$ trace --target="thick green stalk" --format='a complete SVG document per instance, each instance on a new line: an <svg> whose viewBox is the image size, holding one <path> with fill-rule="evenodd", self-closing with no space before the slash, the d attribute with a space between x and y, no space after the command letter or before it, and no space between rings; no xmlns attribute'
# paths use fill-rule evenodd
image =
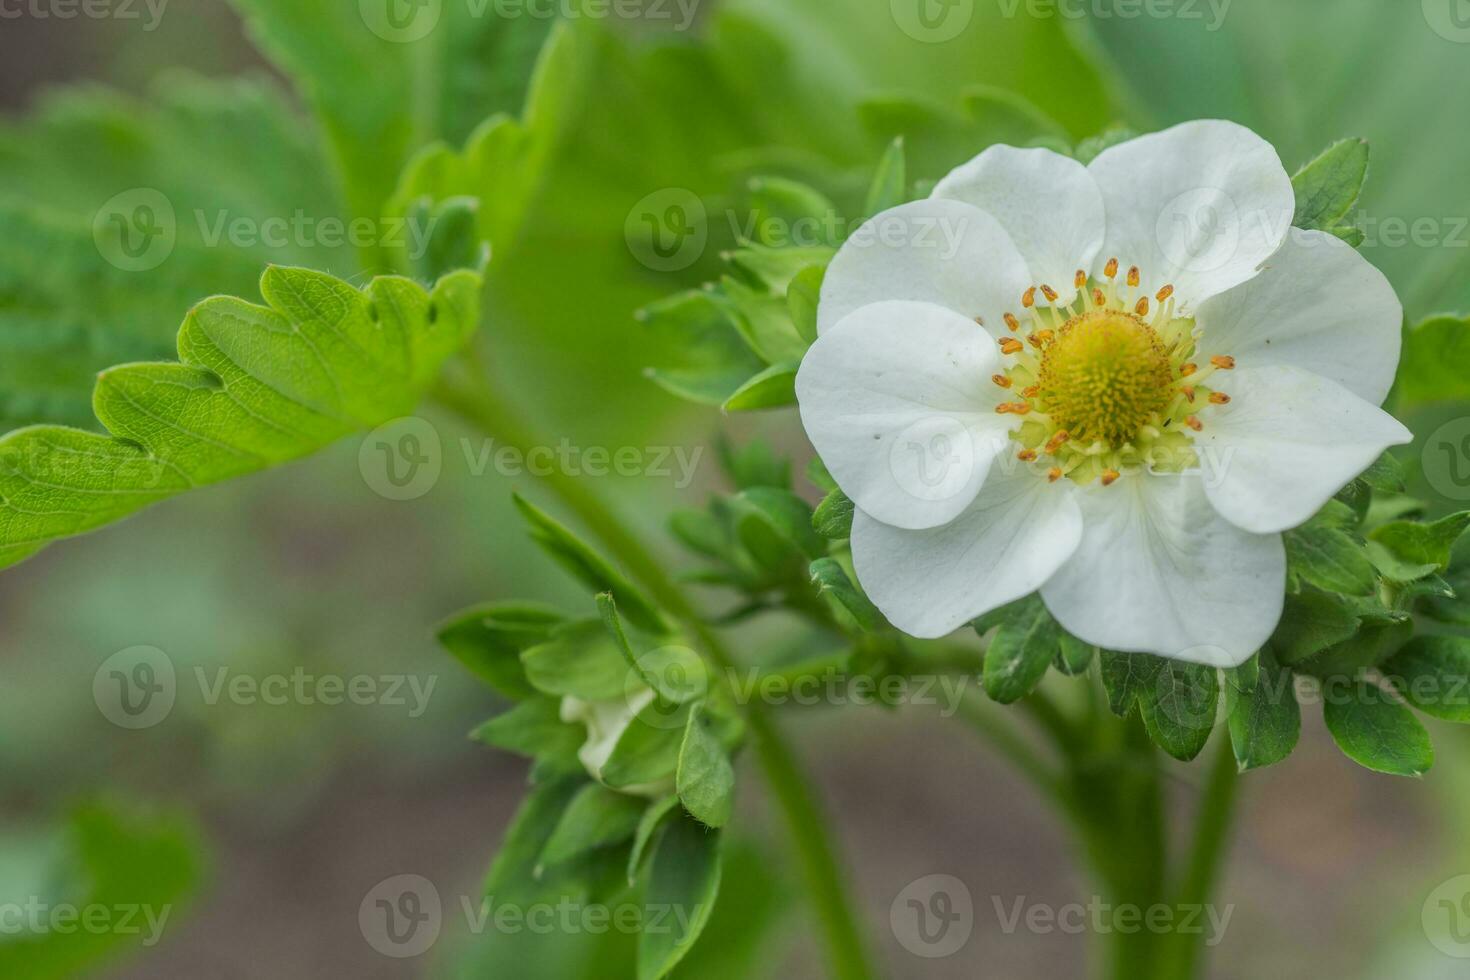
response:
<svg viewBox="0 0 1470 980"><path fill-rule="evenodd" d="M755 751L794 844L813 905L821 923L835 980L871 980L877 975L869 960L866 942L849 899L847 882L826 829L826 820L793 753L763 704L757 698L744 705ZM649 550L584 483L554 468L544 481L612 551L616 559L644 586L661 606L687 625L697 636L716 665L727 672L736 666L728 650ZM472 386L444 382L436 392L436 400L485 433L524 450L540 443L510 407L500 401L484 386L482 371Z"/></svg>
<svg viewBox="0 0 1470 980"><path fill-rule="evenodd" d="M1176 890L1173 902L1175 910L1208 904L1214 892L1229 840L1239 781L1237 764L1230 738L1221 738L1200 800L1194 840L1183 876ZM1165 947L1160 976L1190 980L1199 970L1202 940L1198 934L1173 933Z"/></svg>

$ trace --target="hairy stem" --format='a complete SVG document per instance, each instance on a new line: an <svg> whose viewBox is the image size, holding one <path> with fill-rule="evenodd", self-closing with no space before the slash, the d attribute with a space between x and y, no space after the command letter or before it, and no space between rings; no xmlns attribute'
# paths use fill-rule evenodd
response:
<svg viewBox="0 0 1470 980"><path fill-rule="evenodd" d="M832 972L835 980L871 980L877 975L870 962L863 933L849 899L847 882L826 827L826 819L791 748L759 699L751 699L744 707L755 751L798 854L806 885L826 938ZM728 674L736 665L730 652L637 534L631 532L601 498L580 481L554 468L544 479L546 484L602 541L658 603L693 631L716 666ZM444 380L434 394L437 401L486 434L524 450L540 443L528 426L486 386L482 369L470 383Z"/></svg>

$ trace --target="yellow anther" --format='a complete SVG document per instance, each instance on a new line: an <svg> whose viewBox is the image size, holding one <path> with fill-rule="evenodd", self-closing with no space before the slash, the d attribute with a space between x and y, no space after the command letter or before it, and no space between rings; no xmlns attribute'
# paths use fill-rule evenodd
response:
<svg viewBox="0 0 1470 980"><path fill-rule="evenodd" d="M1036 397L1039 393L1040 389L1040 385L1032 385L1022 390L1021 394L1024 398L1029 399Z"/></svg>
<svg viewBox="0 0 1470 980"><path fill-rule="evenodd" d="M1104 294L1101 289L1094 289L1093 296L1094 304L1099 307L1105 306L1107 302L1106 296Z"/></svg>
<svg viewBox="0 0 1470 980"><path fill-rule="evenodd" d="M1031 449L1023 449L1017 454L1017 458L1025 462L1032 462L1037 458L1037 454L1035 450Z"/></svg>
<svg viewBox="0 0 1470 980"><path fill-rule="evenodd" d="M997 414L1012 414L1023 415L1028 414L1031 410L1031 405L1021 402L1013 403L1002 403L996 406L995 410Z"/></svg>
<svg viewBox="0 0 1470 980"><path fill-rule="evenodd" d="M1022 304L1024 308L1029 309L1033 307L1035 302L1035 295L1037 291L1037 287L1031 286L1022 294Z"/></svg>
<svg viewBox="0 0 1470 980"><path fill-rule="evenodd" d="M1061 446L1068 441L1069 435L1067 431L1063 430L1054 434L1044 446L1044 451L1049 454L1055 454Z"/></svg>
<svg viewBox="0 0 1470 980"><path fill-rule="evenodd" d="M1087 276L1086 270L1080 269L1076 271L1074 278L1074 287L1079 290L1086 286Z"/></svg>
<svg viewBox="0 0 1470 980"><path fill-rule="evenodd" d="M1194 374L1198 369L1197 365L1192 362L1188 362L1180 367L1180 377L1188 377Z"/></svg>
<svg viewBox="0 0 1470 980"><path fill-rule="evenodd" d="M1185 419L1185 425L1197 432L1202 430L1203 426L1199 419L1195 416L1191 415Z"/></svg>
<svg viewBox="0 0 1470 980"><path fill-rule="evenodd" d="M1052 467L1048 472L1048 480L1053 483L1060 479L1064 472L1058 467Z"/></svg>
<svg viewBox="0 0 1470 980"><path fill-rule="evenodd" d="M1235 368L1235 360L1233 357L1224 355L1215 355L1210 358L1211 364L1220 369L1229 370Z"/></svg>
<svg viewBox="0 0 1470 980"><path fill-rule="evenodd" d="M1129 269L1127 276L1127 282L1130 287L1138 287L1141 281L1141 271L1138 266L1134 266Z"/></svg>
<svg viewBox="0 0 1470 980"><path fill-rule="evenodd" d="M1010 378L1002 374L996 374L992 376L992 381L999 386L1007 389L1011 387L1013 383Z"/></svg>
<svg viewBox="0 0 1470 980"><path fill-rule="evenodd" d="M1010 331L1015 332L1019 330L1019 322L1016 316L1011 313L1006 313L1004 316L1004 321Z"/></svg>
<svg viewBox="0 0 1470 980"><path fill-rule="evenodd" d="M1104 487L1109 486L1113 483L1120 477L1120 472L1110 468L1103 471L1101 478L1101 482Z"/></svg>
<svg viewBox="0 0 1470 980"><path fill-rule="evenodd" d="M1148 314L1150 307L1149 301L1147 297L1143 297L1139 301L1135 309L1136 314L1140 316L1145 316Z"/></svg>
<svg viewBox="0 0 1470 980"><path fill-rule="evenodd" d="M1042 292L1048 301L1054 303L1059 299L1059 293L1049 285L1043 283L1040 288Z"/></svg>
<svg viewBox="0 0 1470 980"><path fill-rule="evenodd" d="M1180 391L1191 404L1195 401L1195 388L1192 386L1182 386Z"/></svg>
<svg viewBox="0 0 1470 980"><path fill-rule="evenodd" d="M1220 405L1228 404L1231 400L1230 396L1222 392L1215 391L1209 395L1209 402L1213 404Z"/></svg>
<svg viewBox="0 0 1470 980"><path fill-rule="evenodd" d="M1119 260L1116 258L1110 258L1105 267L1105 274L1107 278L1111 279L1116 277L1119 267Z"/></svg>
<svg viewBox="0 0 1470 980"><path fill-rule="evenodd" d="M1173 295L1175 288L1171 283L1161 288L1157 293L1156 298L1159 302L1163 302Z"/></svg>

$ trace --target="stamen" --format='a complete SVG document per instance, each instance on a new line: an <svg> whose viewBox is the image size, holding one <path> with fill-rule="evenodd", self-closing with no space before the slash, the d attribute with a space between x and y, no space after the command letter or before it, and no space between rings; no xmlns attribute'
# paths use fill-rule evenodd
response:
<svg viewBox="0 0 1470 980"><path fill-rule="evenodd" d="M1040 337L1041 331L1037 331L1027 336L1027 341L1036 349L1040 350L1042 346L1042 341Z"/></svg>
<svg viewBox="0 0 1470 980"><path fill-rule="evenodd" d="M1161 288L1155 298L1161 303L1173 295L1175 288L1171 283Z"/></svg>
<svg viewBox="0 0 1470 980"><path fill-rule="evenodd" d="M1148 315L1150 307L1149 301L1147 297L1143 297L1139 301L1135 309L1136 314L1141 317Z"/></svg>
<svg viewBox="0 0 1470 980"><path fill-rule="evenodd" d="M1087 275L1084 269L1078 269L1075 274L1074 279L1074 285L1076 289L1080 290L1085 287L1087 279Z"/></svg>
<svg viewBox="0 0 1470 980"><path fill-rule="evenodd" d="M1191 404L1195 401L1195 390L1194 386L1182 386L1180 391Z"/></svg>
<svg viewBox="0 0 1470 980"><path fill-rule="evenodd" d="M1019 330L1019 322L1015 315L1011 313L1006 313L1004 316L1004 321L1010 331L1015 332Z"/></svg>
<svg viewBox="0 0 1470 980"><path fill-rule="evenodd" d="M1181 377L1188 377L1192 375L1198 370L1198 366L1192 362L1181 365L1180 372Z"/></svg>
<svg viewBox="0 0 1470 980"><path fill-rule="evenodd" d="M1018 459L1025 462L1032 462L1037 458L1037 454L1035 450L1029 449L1023 449L1018 454Z"/></svg>
<svg viewBox="0 0 1470 980"><path fill-rule="evenodd" d="M1230 396L1222 392L1215 391L1209 395L1209 402L1213 404L1220 405L1228 404L1231 400Z"/></svg>
<svg viewBox="0 0 1470 980"><path fill-rule="evenodd" d="M1031 405L1024 403L1002 403L997 405L995 410L997 414L1012 414L1023 415L1028 414L1031 410Z"/></svg>
<svg viewBox="0 0 1470 980"><path fill-rule="evenodd" d="M1139 287L1141 280L1141 269L1137 266L1131 266L1128 272L1127 279L1128 286L1132 288Z"/></svg>
<svg viewBox="0 0 1470 980"><path fill-rule="evenodd" d="M1191 415L1185 419L1185 424L1191 429L1197 432L1201 431L1203 426L1199 419L1195 416Z"/></svg>
<svg viewBox="0 0 1470 980"><path fill-rule="evenodd" d="M1107 299L1101 289L1094 289L1093 296L1094 304L1099 307L1104 307L1107 303Z"/></svg>
<svg viewBox="0 0 1470 980"><path fill-rule="evenodd" d="M1109 486L1117 480L1121 474L1115 470L1110 468L1103 471L1100 479L1103 486Z"/></svg>
<svg viewBox="0 0 1470 980"><path fill-rule="evenodd" d="M1054 483L1062 477L1063 473L1062 469L1058 467L1052 467L1048 472L1048 481Z"/></svg>
<svg viewBox="0 0 1470 980"><path fill-rule="evenodd" d="M1022 294L1022 304L1025 309L1030 309L1034 306L1037 287L1032 285Z"/></svg>
<svg viewBox="0 0 1470 980"><path fill-rule="evenodd" d="M1119 267L1119 260L1115 257L1109 259L1105 267L1105 276L1110 279L1116 278Z"/></svg>
<svg viewBox="0 0 1470 980"><path fill-rule="evenodd" d="M1037 396L1040 391L1040 385L1033 385L1022 390L1021 395L1028 400Z"/></svg>
<svg viewBox="0 0 1470 980"><path fill-rule="evenodd" d="M1059 297L1057 291L1047 284L1042 284L1040 288L1047 300L1051 303L1055 303Z"/></svg>
<svg viewBox="0 0 1470 980"><path fill-rule="evenodd" d="M1011 379L1005 375L1001 374L996 374L992 376L992 381L997 385L1003 388L1009 389L1013 383Z"/></svg>
<svg viewBox="0 0 1470 980"><path fill-rule="evenodd" d="M1211 364L1220 369L1229 370L1235 368L1235 360L1232 356L1216 355L1210 358Z"/></svg>
<svg viewBox="0 0 1470 980"><path fill-rule="evenodd" d="M1053 435L1049 441L1044 445L1044 450L1047 454L1054 455L1062 445L1066 443L1070 437L1068 431L1062 430Z"/></svg>

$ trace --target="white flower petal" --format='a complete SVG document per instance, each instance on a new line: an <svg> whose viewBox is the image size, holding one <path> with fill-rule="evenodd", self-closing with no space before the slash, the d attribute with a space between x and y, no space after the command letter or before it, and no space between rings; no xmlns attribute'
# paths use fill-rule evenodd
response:
<svg viewBox="0 0 1470 980"><path fill-rule="evenodd" d="M1282 613L1286 566L1284 547L1279 535L1255 535L1231 525L1211 507L1197 475L1129 475L1108 488L1094 484L1079 495L1086 527L1077 553L1041 589L1042 598L1053 615L1068 631L1087 642L1115 651L1148 653L1217 666L1237 666L1255 653L1274 631Z"/></svg>
<svg viewBox="0 0 1470 980"><path fill-rule="evenodd" d="M974 503L949 525L925 530L902 530L881 523L860 510L855 513L851 541L857 577L871 599L897 628L916 637L937 639L984 613L1036 591L1075 550L1082 536L1082 519L1071 483L1049 484L1045 478L1012 460L1013 466L998 461Z"/></svg>
<svg viewBox="0 0 1470 980"><path fill-rule="evenodd" d="M1065 304L1075 298L1074 274L1079 269L1090 270L1104 240L1105 212L1101 192L1086 167L1073 159L1044 148L1023 149L996 144L946 176L934 189L933 197L963 201L994 216L1010 235L1036 283L1052 284Z"/></svg>
<svg viewBox="0 0 1470 980"><path fill-rule="evenodd" d="M1099 265L1114 256L1125 266L1140 266L1144 293L1151 295L1166 284L1174 284L1182 313L1194 310L1207 299L1253 277L1258 266L1282 245L1294 217L1295 201L1292 184L1275 150L1252 131L1231 122L1207 120L1187 123L1112 147L1100 154L1088 167L1101 189L1106 207L1107 234Z"/></svg>
<svg viewBox="0 0 1470 980"><path fill-rule="evenodd" d="M1385 276L1348 244L1325 232L1294 230L1278 252L1270 258L1258 276L1198 306L1202 353L1234 355L1241 367L1276 364L1295 365L1332 380L1374 405L1381 404L1392 386L1400 354L1403 308Z"/></svg>
<svg viewBox="0 0 1470 980"><path fill-rule="evenodd" d="M804 357L795 384L802 421L809 437L837 483L858 506L883 523L906 528L934 527L949 522L973 501L996 454L1012 445L1006 437L1015 417L998 415L994 409L1008 394L990 380L1003 367L996 342L974 322L942 306L916 302L884 302L866 305L820 336Z"/></svg>
<svg viewBox="0 0 1470 980"><path fill-rule="evenodd" d="M1019 312L1019 299L1031 279L1025 263L1002 226L992 216L959 201L928 199L904 204L879 214L865 223L845 242L828 267L822 287L818 312L818 334L830 329L850 313L866 305L887 300L910 300L939 304L969 318L982 317L988 329L1004 333L1003 314L1008 311Z"/></svg>
<svg viewBox="0 0 1470 980"><path fill-rule="evenodd" d="M1280 364L1215 374L1208 384L1231 396L1232 402L1200 412L1205 429L1195 438L1206 492L1217 512L1240 528L1259 534L1277 532L1298 526L1315 514L1334 494L1363 471L1388 447L1412 442L1412 434L1393 417L1334 382L1300 368Z"/></svg>

